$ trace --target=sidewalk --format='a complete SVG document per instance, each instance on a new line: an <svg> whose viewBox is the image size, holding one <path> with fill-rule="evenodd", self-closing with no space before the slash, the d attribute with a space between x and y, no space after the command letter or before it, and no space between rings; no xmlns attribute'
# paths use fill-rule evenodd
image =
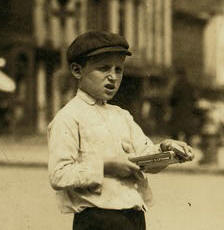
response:
<svg viewBox="0 0 224 230"><path fill-rule="evenodd" d="M47 168L48 157L47 140L46 136L40 136L18 137L14 138L10 136L11 137L7 137L3 136L5 137L0 137L0 167L24 167L28 168L32 167L43 168ZM176 173L207 174L224 175L224 149L221 150L219 156L219 162L218 166L204 167L198 165L198 161L200 160L202 153L197 148L195 151L195 158L192 162L188 162L181 164L170 165L164 172L169 173Z"/></svg>
<svg viewBox="0 0 224 230"><path fill-rule="evenodd" d="M3 167L9 167L13 166L22 167L47 167L48 155L47 143L47 139L46 136L32 136L20 137L16 137L8 136L10 137L2 136L4 137L0 137L0 166Z"/></svg>

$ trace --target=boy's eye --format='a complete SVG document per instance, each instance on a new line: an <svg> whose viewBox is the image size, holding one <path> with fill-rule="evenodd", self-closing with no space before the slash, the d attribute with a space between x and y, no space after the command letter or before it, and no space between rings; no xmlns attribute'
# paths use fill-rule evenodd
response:
<svg viewBox="0 0 224 230"><path fill-rule="evenodd" d="M109 70L111 68L108 66L103 66L96 68L100 71L105 72Z"/></svg>
<svg viewBox="0 0 224 230"><path fill-rule="evenodd" d="M117 72L115 73L122 73L122 71L123 71L121 67L116 67L115 71Z"/></svg>

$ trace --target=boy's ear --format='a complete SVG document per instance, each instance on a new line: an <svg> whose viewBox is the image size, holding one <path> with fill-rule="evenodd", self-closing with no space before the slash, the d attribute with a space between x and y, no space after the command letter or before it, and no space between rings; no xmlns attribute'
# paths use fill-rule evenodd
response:
<svg viewBox="0 0 224 230"><path fill-rule="evenodd" d="M81 69L82 69L81 65L80 65L76 63L72 63L70 67L71 69L72 74L77 80L81 79Z"/></svg>

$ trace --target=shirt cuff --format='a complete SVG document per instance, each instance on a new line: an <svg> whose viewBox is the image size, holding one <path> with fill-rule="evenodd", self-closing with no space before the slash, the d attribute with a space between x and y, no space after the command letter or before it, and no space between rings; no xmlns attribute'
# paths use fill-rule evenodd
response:
<svg viewBox="0 0 224 230"><path fill-rule="evenodd" d="M79 188L86 189L94 193L101 193L101 191L104 175L104 167L103 160L102 160L98 158L98 159L93 160L93 159L86 161L81 162L79 165L78 175L79 179L78 181L79 181L78 185L74 186Z"/></svg>

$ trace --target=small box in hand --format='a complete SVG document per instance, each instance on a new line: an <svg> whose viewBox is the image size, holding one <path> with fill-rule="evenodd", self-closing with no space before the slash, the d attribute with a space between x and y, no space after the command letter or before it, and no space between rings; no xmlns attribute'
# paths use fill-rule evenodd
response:
<svg viewBox="0 0 224 230"><path fill-rule="evenodd" d="M173 151L168 151L164 152L155 154L142 156L129 158L129 160L135 163L139 166L141 170L146 171L148 170L146 169L151 169L161 167L172 164L179 163L181 162L179 158L177 157Z"/></svg>

